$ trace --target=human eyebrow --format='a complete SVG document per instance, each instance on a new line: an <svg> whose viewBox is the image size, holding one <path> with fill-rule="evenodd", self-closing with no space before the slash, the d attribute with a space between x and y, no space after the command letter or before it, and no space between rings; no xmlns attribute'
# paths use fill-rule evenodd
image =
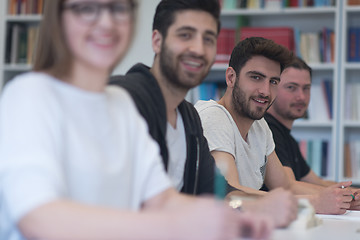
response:
<svg viewBox="0 0 360 240"><path fill-rule="evenodd" d="M264 78L266 77L266 75L260 72L256 71L249 71L245 74L248 75L258 75Z"/></svg>
<svg viewBox="0 0 360 240"><path fill-rule="evenodd" d="M183 26L179 28L175 31L178 32L187 31L196 32L197 30L196 28L189 26ZM204 35L211 36L215 38L217 37L217 35L214 31L210 30L206 30L204 34Z"/></svg>
<svg viewBox="0 0 360 240"><path fill-rule="evenodd" d="M209 35L215 37L215 38L219 35L213 31L209 30L206 30L205 33L205 35Z"/></svg>
<svg viewBox="0 0 360 240"><path fill-rule="evenodd" d="M307 84L303 85L297 83L291 82L284 84L284 86L294 86L298 87L305 88L311 87L311 84Z"/></svg>
<svg viewBox="0 0 360 240"><path fill-rule="evenodd" d="M291 82L284 85L285 86L294 86L299 87L300 85L296 83Z"/></svg>
<svg viewBox="0 0 360 240"><path fill-rule="evenodd" d="M176 32L189 31L194 32L197 30L195 28L188 26L185 26L181 27L177 29L176 28Z"/></svg>

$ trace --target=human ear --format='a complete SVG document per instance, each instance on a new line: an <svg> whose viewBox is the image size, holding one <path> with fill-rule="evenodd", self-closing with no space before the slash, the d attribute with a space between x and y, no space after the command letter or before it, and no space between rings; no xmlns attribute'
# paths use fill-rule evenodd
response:
<svg viewBox="0 0 360 240"><path fill-rule="evenodd" d="M234 87L236 80L237 77L236 74L235 70L231 67L228 67L226 70L226 74L225 72L226 77L226 81L227 87L232 88Z"/></svg>
<svg viewBox="0 0 360 240"><path fill-rule="evenodd" d="M160 53L161 49L161 47L163 39L162 35L158 30L154 30L152 34L152 46L153 50L155 53L156 54Z"/></svg>

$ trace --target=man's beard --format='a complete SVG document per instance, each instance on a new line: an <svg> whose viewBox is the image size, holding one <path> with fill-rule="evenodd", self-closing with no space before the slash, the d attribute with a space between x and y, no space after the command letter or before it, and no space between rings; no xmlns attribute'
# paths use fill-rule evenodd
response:
<svg viewBox="0 0 360 240"><path fill-rule="evenodd" d="M272 103L269 105L265 111L261 107L257 107L257 110L253 111L251 111L250 106L250 101L247 102L246 96L245 92L240 89L239 84L239 79L236 79L232 94L232 102L235 112L241 116L249 118L253 120L260 120L264 115L266 111L272 104Z"/></svg>
<svg viewBox="0 0 360 240"><path fill-rule="evenodd" d="M304 113L300 115L298 114L293 114L291 110L288 110L284 111L284 109L280 107L279 107L275 104L273 107L275 111L276 112L281 116L285 119L294 121L294 120L305 117L306 115L306 111L304 111ZM307 107L305 103L298 103L296 104L301 104L305 107ZM292 108L294 104L295 103L291 104L290 103L290 108Z"/></svg>
<svg viewBox="0 0 360 240"><path fill-rule="evenodd" d="M192 79L196 79L196 81L181 81L180 77L181 77L180 71L178 66L176 66L176 61L173 53L169 50L165 44L164 42L161 47L161 51L159 55L160 70L169 83L174 86L187 91L194 87L195 87L202 83L208 72L207 70L203 75L199 76L201 77L196 77L195 74L189 73L190 72L182 73L182 75L186 75L182 78ZM202 58L201 58L205 65L207 64L207 61ZM177 59L181 59L182 55L180 55ZM192 58L200 58L195 56Z"/></svg>

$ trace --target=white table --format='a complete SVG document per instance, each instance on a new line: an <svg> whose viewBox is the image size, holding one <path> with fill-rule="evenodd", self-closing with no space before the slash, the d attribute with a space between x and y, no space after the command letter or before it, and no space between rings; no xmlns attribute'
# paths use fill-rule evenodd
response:
<svg viewBox="0 0 360 240"><path fill-rule="evenodd" d="M317 217L322 219L322 223L318 226L308 229L304 230L288 229L276 229L273 234L271 239L274 240L339 240L360 240L360 211L348 211L348 213L341 215L316 215Z"/></svg>

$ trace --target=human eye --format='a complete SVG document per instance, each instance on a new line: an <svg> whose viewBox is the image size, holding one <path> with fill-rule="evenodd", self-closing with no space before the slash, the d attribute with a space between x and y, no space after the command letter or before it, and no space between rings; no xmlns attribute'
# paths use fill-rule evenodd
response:
<svg viewBox="0 0 360 240"><path fill-rule="evenodd" d="M111 9L113 13L120 14L125 14L129 12L130 10L130 6L128 4L121 2L116 2L112 4Z"/></svg>
<svg viewBox="0 0 360 240"><path fill-rule="evenodd" d="M96 3L76 3L78 4L74 4L72 8L74 12L78 15L85 16L90 16L95 15L99 7Z"/></svg>
<svg viewBox="0 0 360 240"><path fill-rule="evenodd" d="M180 38L186 40L191 38L191 34L188 32L180 32L178 35Z"/></svg>
<svg viewBox="0 0 360 240"><path fill-rule="evenodd" d="M259 75L251 75L250 77L255 80L260 80L261 79Z"/></svg>
<svg viewBox="0 0 360 240"><path fill-rule="evenodd" d="M211 45L215 45L216 43L216 38L211 36L205 36L204 38L204 42L207 44Z"/></svg>
<svg viewBox="0 0 360 240"><path fill-rule="evenodd" d="M297 87L292 85L289 85L285 88L287 89L291 92L292 92L296 91Z"/></svg>
<svg viewBox="0 0 360 240"><path fill-rule="evenodd" d="M278 85L279 84L279 80L277 79L270 79L270 83L273 85Z"/></svg>
<svg viewBox="0 0 360 240"><path fill-rule="evenodd" d="M308 87L304 87L303 91L306 92L310 92L311 88L309 85Z"/></svg>

